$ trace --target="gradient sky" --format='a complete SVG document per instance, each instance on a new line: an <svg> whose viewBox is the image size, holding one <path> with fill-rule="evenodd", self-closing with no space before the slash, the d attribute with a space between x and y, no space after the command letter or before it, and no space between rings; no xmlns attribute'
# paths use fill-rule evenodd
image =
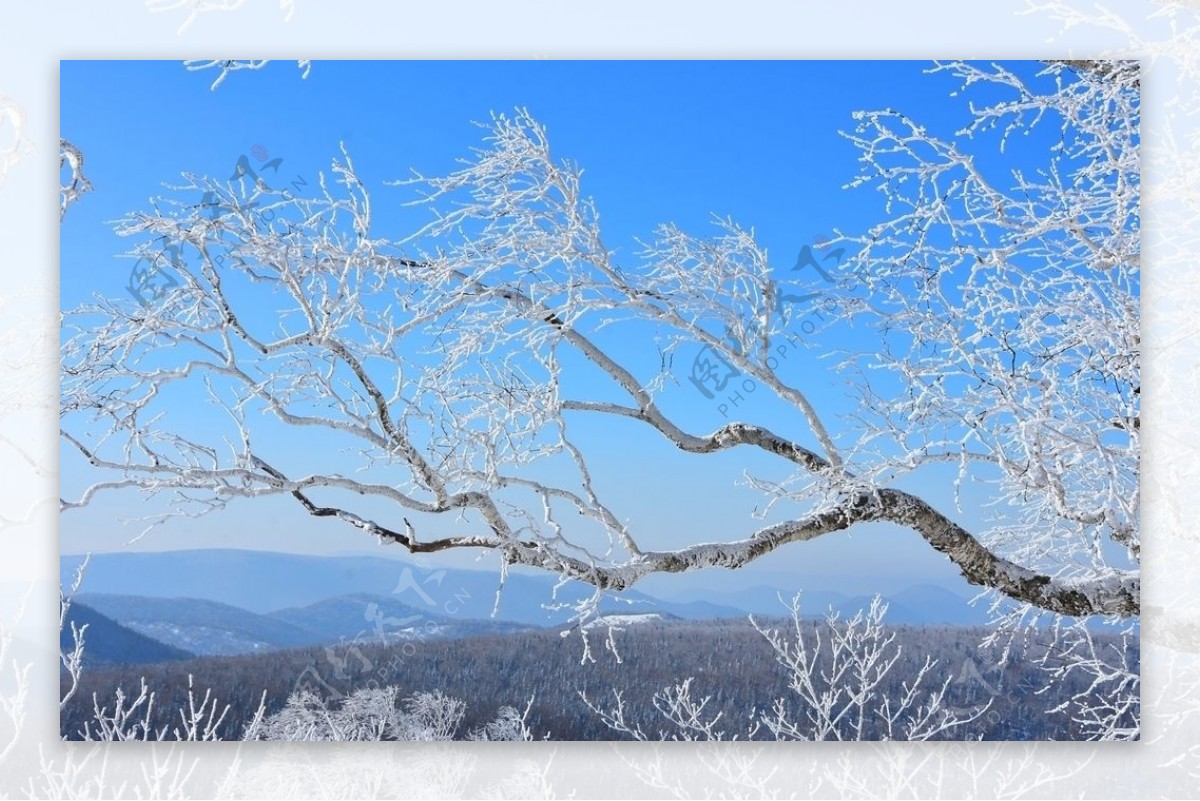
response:
<svg viewBox="0 0 1200 801"><path fill-rule="evenodd" d="M608 245L632 260L637 238L667 221L697 235L714 234L712 215L727 216L753 229L781 270L793 264L801 247L838 229L854 233L880 218L880 193L842 188L856 173L856 151L838 132L853 129L853 110L897 108L946 137L968 120L965 103L950 97L958 82L945 74L927 74L928 62L315 62L306 80L293 62L273 62L263 70L233 73L216 92L209 89L214 72L188 73L179 62L62 62L61 133L84 151L94 191L69 210L62 236L62 307L69 309L95 295L122 297L133 261L119 256L134 244L113 235L111 221L146 205L182 172L228 177L239 157L258 146L282 160L281 175L306 179L311 188L343 141L373 194L378 234L400 239L407 231L395 225L404 191L382 185L386 180L451 171L484 134L471 123L522 106L547 127L554 152L584 166L584 191L596 199ZM763 523L750 517L761 497L738 485L743 468L770 469L772 463L742 450L706 457L686 456L631 422L582 422L572 430L596 460L593 469L602 494L654 548L745 536ZM143 499L133 492L102 497L90 508L62 516L62 552L201 547L236 547L316 553L388 553L353 528L307 516L291 498L244 502L203 519L175 521L128 546L141 527L117 522L143 513ZM782 549L746 569L746 579L819 585L837 575L857 575L911 583L932 582L967 592L955 569L912 532L876 524ZM820 356L823 348L791 357L780 370L784 379L804 388L827 417L848 410L844 390ZM686 382L686 365L677 368L682 384L663 399L685 427L706 434L727 419ZM748 399L743 417L787 430L797 428L764 391ZM62 490L70 498L93 478L77 455L63 451ZM914 488L948 512L954 511L948 479ZM632 362L654 355L653 346L628 335L619 346ZM851 333L828 348L870 343ZM448 555L446 563L462 565L475 555ZM711 582L710 574L661 581ZM1011 163L984 159L983 168L1007 169ZM969 526L979 520L968 508L958 519ZM180 401L201 416L198 398ZM1029 75L1038 65L1006 65ZM280 439L281 451L303 446Z"/></svg>

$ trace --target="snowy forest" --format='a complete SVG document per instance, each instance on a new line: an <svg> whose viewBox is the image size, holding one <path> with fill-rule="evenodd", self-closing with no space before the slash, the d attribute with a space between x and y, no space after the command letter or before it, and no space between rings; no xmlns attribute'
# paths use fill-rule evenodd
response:
<svg viewBox="0 0 1200 801"><path fill-rule="evenodd" d="M89 668L77 681L64 672L63 735L69 739L484 740L891 740L1001 740L1096 739L1137 730L1137 705L1128 705L1105 720L1089 712L1118 690L1116 678L1068 669L1081 655L1058 651L1054 632L1032 634L997 662L998 648L979 651L987 630L977 628L885 626L886 604L849 619L783 618L749 622L735 620L650 622L612 628L616 649L581 662L579 642L557 629L420 641L411 649L401 643L286 650L262 655L192 658L149 665ZM1138 643L1098 633L1088 643L1094 651L1122 653L1127 671L1138 672Z"/></svg>

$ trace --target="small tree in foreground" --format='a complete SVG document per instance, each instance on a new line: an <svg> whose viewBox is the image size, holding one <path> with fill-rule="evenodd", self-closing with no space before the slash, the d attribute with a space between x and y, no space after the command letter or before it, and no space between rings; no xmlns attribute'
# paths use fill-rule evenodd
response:
<svg viewBox="0 0 1200 801"><path fill-rule="evenodd" d="M761 739L764 733L774 740L921 740L954 738L954 730L976 720L989 710L990 701L965 710L952 708L944 699L954 675L947 676L940 686L928 686L936 662L928 656L913 676L899 677L893 673L903 653L894 631L889 632L882 623L888 606L876 595L869 608L844 621L832 610L815 629L801 618L799 596L793 598L790 608L793 629L790 635L754 624L769 644L776 662L785 669L793 699L776 698L769 711L751 712L746 721L722 721L722 713L705 713L711 697L695 695L693 677L665 688L655 695L652 703L668 727L650 735L628 717L622 691L614 690L615 705L609 709L584 697L584 701L610 729L638 740L700 740Z"/></svg>
<svg viewBox="0 0 1200 801"><path fill-rule="evenodd" d="M261 725L252 728L247 739L303 741L334 740L370 740L448 741L457 739L526 741L536 739L525 722L530 708L521 713L512 707L502 707L495 719L465 734L460 731L466 703L437 692L420 692L401 700L397 686L357 689L339 703L331 703L308 690L298 690L291 695L282 710L265 718Z"/></svg>

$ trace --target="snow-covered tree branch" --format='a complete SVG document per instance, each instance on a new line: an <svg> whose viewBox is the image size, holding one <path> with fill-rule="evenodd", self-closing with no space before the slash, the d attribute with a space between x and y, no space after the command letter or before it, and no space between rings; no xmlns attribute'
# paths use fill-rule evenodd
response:
<svg viewBox="0 0 1200 801"><path fill-rule="evenodd" d="M536 739L525 723L529 711L519 712L514 707L502 707L494 720L464 734L460 731L466 706L461 700L448 697L439 692L420 692L401 700L397 686L358 689L338 704L333 704L308 691L298 690L289 697L283 709L265 719L245 738L290 741L406 740L411 741L446 741L458 739L497 741L530 741Z"/></svg>
<svg viewBox="0 0 1200 801"><path fill-rule="evenodd" d="M92 184L84 173L84 157L82 151L70 142L65 139L60 138L60 170L62 174L60 184L60 222L64 217L69 206L77 201L86 193L92 190Z"/></svg>
<svg viewBox="0 0 1200 801"><path fill-rule="evenodd" d="M602 236L599 211L583 191L580 167L552 156L546 130L526 112L492 118L483 146L454 173L399 182L421 198L400 219L431 209L432 220L386 236L371 194L344 151L312 196L300 196L245 169L232 181L190 175L174 195L119 222L118 233L136 238L133 301L102 299L64 315L62 440L102 475L62 508L86 505L97 493L126 489L175 498L175 513L199 515L244 497L290 496L309 514L339 521L418 553L480 547L500 552L506 563L541 567L605 590L624 590L650 574L744 565L776 549L876 521L914 530L974 583L1047 611L1075 615L1138 615L1138 78L1135 64L1086 69L1057 62L1031 82L999 68L947 63L968 93L986 83L988 105L971 106L971 124L944 140L895 111L863 112L849 140L860 150L863 172L855 183L884 193L887 217L867 233L841 233L850 250L842 322L876 328L882 345L842 363L861 398L850 431L814 399L813 388L781 374L774 353L788 332L768 258L751 231L727 219L706 239L664 224L646 242L638 260L621 264ZM591 457L571 432L586 424L631 421L689 455L750 448L787 466L791 479L761 488L793 511L790 519L748 531L713 531L687 547L654 551L592 483ZM674 355L699 344L767 389L792 410L799 435L738 421L706 433L688 430L662 401ZM948 512L896 483L949 461L960 465L959 478L990 482L994 502L1010 506L987 530L970 530ZM1054 132L1036 175L999 171L975 158L974 150L1040 146L1044 128ZM331 457L312 464L277 447L280 430L313 437ZM645 338L662 356L656 369L613 345L614 335ZM167 400L206 397L206 412L184 415ZM434 518L449 519L453 533L426 533Z"/></svg>
<svg viewBox="0 0 1200 801"><path fill-rule="evenodd" d="M238 60L216 59L208 60L185 60L184 65L188 71L218 70L217 76L209 88L214 91L220 87L231 73L242 70L261 70L269 64L270 60L262 59ZM301 60L296 63L301 72L301 78L306 80L311 70L311 60Z"/></svg>

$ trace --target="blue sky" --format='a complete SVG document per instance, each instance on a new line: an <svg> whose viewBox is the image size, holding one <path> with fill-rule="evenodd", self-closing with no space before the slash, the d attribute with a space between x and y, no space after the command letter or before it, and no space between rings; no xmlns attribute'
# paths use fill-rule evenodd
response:
<svg viewBox="0 0 1200 801"><path fill-rule="evenodd" d="M213 73L188 73L179 62L62 62L61 133L84 151L94 191L69 210L62 236L62 308L69 309L97 294L122 298L133 260L118 258L134 244L113 235L110 221L146 205L183 171L223 178L257 145L282 162L280 175L307 180L310 187L344 142L374 197L377 234L400 238L399 204L410 196L383 181L452 170L484 133L471 123L522 106L546 126L555 152L584 166L584 192L597 200L607 244L632 263L636 238L669 221L696 235L713 234L712 215L727 216L754 230L781 270L793 264L801 247L836 229L856 232L878 218L882 204L876 191L842 189L856 173L856 151L838 132L853 128L853 110L897 108L947 136L967 120L965 105L948 97L958 86L949 76L925 74L928 62L315 62L306 80L293 62L273 62L261 71L233 73L217 91L209 91ZM770 463L741 450L707 457L685 456L632 423L607 421L573 428L594 455L597 481L611 503L654 548L744 536L762 523L751 518L758 494L736 486L745 467L769 469ZM137 543L136 548L235 547L317 553L379 552L374 543L348 527L308 517L290 498L240 503L214 516L170 523ZM817 582L822 575L905 576L967 590L952 567L913 533L874 525L783 549L747 569L748 575ZM116 518L139 515L140 496L115 494L62 517L63 552L119 550L140 528L119 526ZM783 377L804 387L822 411L831 416L849 408L819 349L783 366ZM706 433L727 421L715 405L696 394L680 369L681 386L664 401L693 432ZM745 415L787 429L786 411L762 391L746 400ZM69 496L91 479L79 460L63 452L63 492ZM939 481L923 494L951 512L948 482ZM620 345L635 362L653 347L627 337ZM198 399L183 399L196 415ZM279 439L281 450L301 446Z"/></svg>

